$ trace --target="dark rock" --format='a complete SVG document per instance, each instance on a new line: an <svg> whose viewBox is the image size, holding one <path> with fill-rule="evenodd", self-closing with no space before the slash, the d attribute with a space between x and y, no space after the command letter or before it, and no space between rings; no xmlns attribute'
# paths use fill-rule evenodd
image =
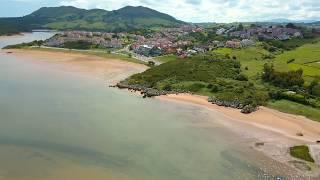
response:
<svg viewBox="0 0 320 180"><path fill-rule="evenodd" d="M233 101L226 101L220 100L214 97L210 97L208 98L208 102L209 102L213 104L215 104L219 106L229 107L237 109L241 109L241 112L244 113L248 114L249 113L256 111L257 109L256 107L251 105L247 105L241 104L242 103L237 100Z"/></svg>
<svg viewBox="0 0 320 180"><path fill-rule="evenodd" d="M255 107L251 105L246 105L246 107L245 105L241 111L241 113L248 114L256 111L257 110L256 107Z"/></svg>
<svg viewBox="0 0 320 180"><path fill-rule="evenodd" d="M296 135L301 137L304 136L303 133L299 133L301 132L297 133L296 134Z"/></svg>
<svg viewBox="0 0 320 180"><path fill-rule="evenodd" d="M257 147L264 146L265 143L263 142L256 142L255 145Z"/></svg>

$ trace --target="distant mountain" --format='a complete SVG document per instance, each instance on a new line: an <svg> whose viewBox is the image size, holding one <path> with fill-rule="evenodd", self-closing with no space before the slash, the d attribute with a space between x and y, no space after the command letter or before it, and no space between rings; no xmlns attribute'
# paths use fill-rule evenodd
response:
<svg viewBox="0 0 320 180"><path fill-rule="evenodd" d="M41 8L27 16L15 18L0 18L0 30L4 27L7 29L12 29L16 28L17 31L43 28L61 30L83 30L106 31L126 31L144 28L173 27L183 24L185 23L178 20L169 15L156 11L152 9L140 6L136 7L130 6L125 7L118 10L110 11L99 9L86 10L70 6L63 6L59 7L47 7Z"/></svg>
<svg viewBox="0 0 320 180"><path fill-rule="evenodd" d="M320 21L315 21L317 22L308 23L311 24L316 25L320 25Z"/></svg>
<svg viewBox="0 0 320 180"><path fill-rule="evenodd" d="M316 21L317 20L293 20L282 18L277 18L279 19L274 19L263 21L266 22L281 23L312 23Z"/></svg>

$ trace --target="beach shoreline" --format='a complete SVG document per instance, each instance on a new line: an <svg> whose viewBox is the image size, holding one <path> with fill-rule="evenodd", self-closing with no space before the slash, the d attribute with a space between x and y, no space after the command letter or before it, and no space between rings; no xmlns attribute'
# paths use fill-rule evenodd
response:
<svg viewBox="0 0 320 180"><path fill-rule="evenodd" d="M208 102L206 97L197 95L185 94L171 94L169 95L156 97L155 100L168 101L176 103L182 103L203 108L211 112L219 114L223 120L228 120L226 126L243 135L255 139L251 143L252 148L256 149L271 158L293 167L295 166L288 162L296 160L290 156L287 150L290 146L304 144L308 145L312 148L311 152L314 156L320 153L320 144L315 143L320 139L320 123L308 119L304 117L280 112L266 107L260 107L258 111L250 114L242 114L239 110L231 108L217 106ZM64 71L75 71L95 76L103 79L107 81L108 85L112 85L129 76L146 70L148 67L144 65L115 59L108 59L96 56L76 53L44 51L23 49L21 50L2 50L3 53L11 52L13 56L22 56L28 59L28 57L42 59L44 60L38 63L52 63L55 65L59 64ZM303 172L309 175L316 176L320 176L320 171L318 167L314 167L315 171L311 172ZM263 143L264 145L256 147L256 143ZM320 160L316 159L317 164L320 164ZM297 136L301 133L304 136ZM240 126L234 124L244 124Z"/></svg>
<svg viewBox="0 0 320 180"><path fill-rule="evenodd" d="M34 49L9 49L5 50L1 50L0 52L8 54L12 56L24 57L27 61L32 61L32 63L40 63L49 64L64 71L71 71L80 73L102 79L106 82L108 86L116 83L134 74L139 73L145 71L148 67L145 65L118 59L114 58L107 58L93 55L89 54L76 53L65 51L67 52L59 51L50 51ZM36 62L34 59L41 59L41 61L37 60Z"/></svg>

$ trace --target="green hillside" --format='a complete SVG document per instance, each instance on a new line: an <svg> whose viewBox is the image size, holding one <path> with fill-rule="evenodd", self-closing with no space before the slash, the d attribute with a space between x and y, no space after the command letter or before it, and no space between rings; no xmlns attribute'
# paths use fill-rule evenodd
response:
<svg viewBox="0 0 320 180"><path fill-rule="evenodd" d="M266 91L250 82L248 80L246 76L242 74L240 61L230 59L223 56L218 56L211 54L201 55L186 59L172 60L166 63L153 67L142 73L134 75L122 82L124 84L142 86L148 88L152 88L160 90L183 92L191 92L208 96L213 96L221 100L231 102L238 102L244 105L261 105L266 101L267 95Z"/></svg>
<svg viewBox="0 0 320 180"><path fill-rule="evenodd" d="M98 9L89 10L81 9L69 6L62 6L60 7L43 7L27 16L16 18L0 18L0 33L7 33L25 31L37 28L43 28L61 30L81 30L104 31L112 31L117 32L134 30L144 28L171 27L180 25L184 23L166 14L141 6L137 7L129 6L119 9L120 10L109 11Z"/></svg>

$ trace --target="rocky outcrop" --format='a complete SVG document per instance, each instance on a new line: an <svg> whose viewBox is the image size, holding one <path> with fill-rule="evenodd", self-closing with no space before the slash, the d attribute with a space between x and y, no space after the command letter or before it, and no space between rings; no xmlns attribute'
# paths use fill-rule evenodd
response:
<svg viewBox="0 0 320 180"><path fill-rule="evenodd" d="M170 94L189 93L191 92L187 91L183 91L185 90L177 91L179 90L170 91L160 90L143 86L144 85L135 84L131 85L127 83L123 82L119 82L121 83L117 83L115 86L110 86L112 87L116 87L120 89L126 89L136 91L140 91L143 96L143 98L152 97ZM239 101L235 100L236 101L228 101L220 100L216 98L212 97L211 96L208 100L209 103L215 104L219 106L229 107L233 108L240 109L242 113L247 114L251 113L257 110L257 107L252 105L243 104Z"/></svg>
<svg viewBox="0 0 320 180"><path fill-rule="evenodd" d="M242 107L241 113L248 114L252 113L253 112L257 111L257 107L256 107L252 105L246 105L246 107L245 105L243 109Z"/></svg>
<svg viewBox="0 0 320 180"><path fill-rule="evenodd" d="M234 101L226 101L218 99L214 97L210 97L209 99L208 97L208 102L213 103L211 104L215 104L219 106L229 107L237 109L241 109L241 112L245 114L248 114L253 112L257 110L257 107L254 106L249 104L249 105L242 104L242 103L236 100Z"/></svg>
<svg viewBox="0 0 320 180"><path fill-rule="evenodd" d="M121 82L117 84L116 87L120 89L126 89L136 91L140 91L143 96L143 98L149 97L162 96L160 95L175 94L179 92L173 91L157 90L157 89L145 87L141 85L130 85L125 83L121 83Z"/></svg>

